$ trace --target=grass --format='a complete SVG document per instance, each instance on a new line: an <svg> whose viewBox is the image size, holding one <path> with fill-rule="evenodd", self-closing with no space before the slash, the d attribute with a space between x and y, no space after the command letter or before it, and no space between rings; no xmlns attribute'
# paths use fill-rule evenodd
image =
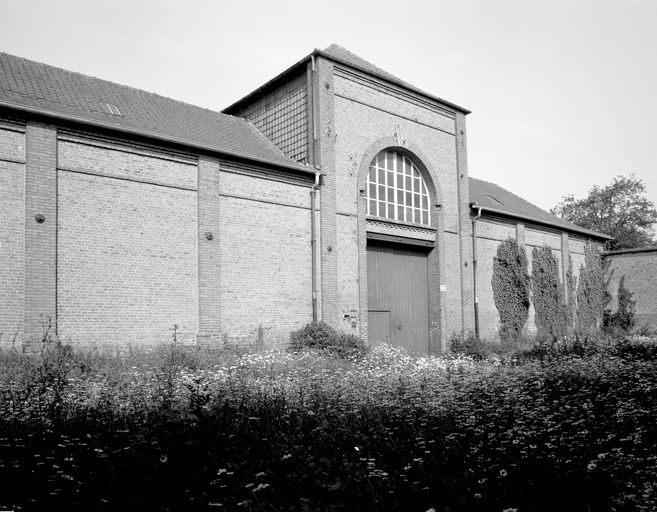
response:
<svg viewBox="0 0 657 512"><path fill-rule="evenodd" d="M123 355L82 352L52 342L31 356L11 350L0 352L0 508L23 510L65 509L86 510L258 510L262 511L391 510L425 511L490 510L655 510L657 506L657 340L639 336L618 341L568 340L542 351L492 359L415 357L385 345L352 362L313 352L298 353L213 351L172 347Z"/></svg>

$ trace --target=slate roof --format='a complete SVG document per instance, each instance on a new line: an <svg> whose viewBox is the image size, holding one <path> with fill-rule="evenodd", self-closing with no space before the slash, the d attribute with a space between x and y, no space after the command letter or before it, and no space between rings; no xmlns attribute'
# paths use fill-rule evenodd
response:
<svg viewBox="0 0 657 512"><path fill-rule="evenodd" d="M496 184L470 177L469 182L469 191L470 203L475 202L480 206L484 207L483 211L487 211L519 218L550 226L590 237L601 239L612 239L608 235L586 229L558 217L542 209Z"/></svg>
<svg viewBox="0 0 657 512"><path fill-rule="evenodd" d="M281 166L303 172L313 172L286 156L256 128L244 119L216 112L131 87L84 75L0 52L0 106L37 113L136 134L265 163ZM102 109L105 102L118 106L121 115L114 115Z"/></svg>

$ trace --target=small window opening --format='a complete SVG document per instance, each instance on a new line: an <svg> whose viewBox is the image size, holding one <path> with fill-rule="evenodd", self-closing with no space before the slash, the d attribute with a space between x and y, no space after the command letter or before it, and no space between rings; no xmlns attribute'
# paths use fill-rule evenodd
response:
<svg viewBox="0 0 657 512"><path fill-rule="evenodd" d="M122 115L119 109L116 105L109 103L101 103L101 108L102 106L103 111L109 114L120 116Z"/></svg>

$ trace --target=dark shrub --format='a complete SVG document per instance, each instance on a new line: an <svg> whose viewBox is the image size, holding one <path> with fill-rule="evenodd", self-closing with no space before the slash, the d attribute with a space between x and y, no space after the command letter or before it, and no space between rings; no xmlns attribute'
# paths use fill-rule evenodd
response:
<svg viewBox="0 0 657 512"><path fill-rule="evenodd" d="M323 322L313 322L290 334L290 343L289 348L293 351L298 351L306 349L316 349L323 350L343 358L348 358L357 357L364 354L367 350L366 344L357 336L340 332Z"/></svg>

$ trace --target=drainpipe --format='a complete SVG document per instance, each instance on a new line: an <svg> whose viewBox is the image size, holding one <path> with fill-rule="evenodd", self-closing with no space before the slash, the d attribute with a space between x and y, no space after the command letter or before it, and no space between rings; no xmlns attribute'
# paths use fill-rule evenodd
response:
<svg viewBox="0 0 657 512"><path fill-rule="evenodd" d="M311 103L309 111L311 119L312 130L311 153L311 162L315 169L315 182L310 191L311 199L311 250L312 254L311 261L312 287L312 316L313 322L318 322L317 285L317 238L318 238L316 226L316 196L321 184L321 165L319 157L318 144L317 113L318 115L318 94L317 90L318 76L318 72L316 67L315 56L311 54L311 71L310 75Z"/></svg>
<svg viewBox="0 0 657 512"><path fill-rule="evenodd" d="M476 202L472 202L470 205L471 208L478 208L478 213L472 220L473 251L473 281L474 303L475 327L475 334L478 340L480 336L479 319L479 312L477 290L477 233L476 229L477 225L477 220L481 217L482 209L483 207Z"/></svg>
<svg viewBox="0 0 657 512"><path fill-rule="evenodd" d="M317 172L315 174L315 182L311 188L310 194L311 198L311 249L312 301L312 316L313 322L317 322L318 318L317 309L317 262L316 247L317 243L316 224L316 217L315 213L316 197L317 191L320 186L320 181L321 173Z"/></svg>

